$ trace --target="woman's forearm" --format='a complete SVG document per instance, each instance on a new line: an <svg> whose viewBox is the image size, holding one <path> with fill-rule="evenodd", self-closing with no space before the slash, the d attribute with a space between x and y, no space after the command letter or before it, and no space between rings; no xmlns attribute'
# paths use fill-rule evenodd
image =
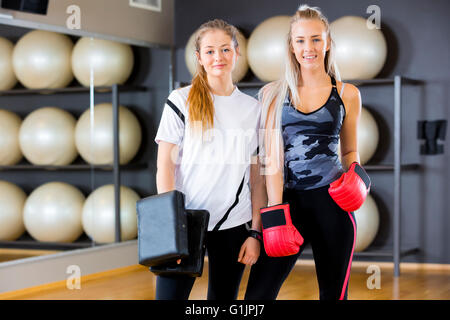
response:
<svg viewBox="0 0 450 320"><path fill-rule="evenodd" d="M281 151L277 139L276 130L271 130L266 133L266 141L269 141L269 144L267 150L267 155L265 159L265 180L267 192L268 200L268 206L270 206L282 203L284 182L282 169L283 161L283 155L280 154ZM271 135L270 141L269 138L268 135Z"/></svg>
<svg viewBox="0 0 450 320"><path fill-rule="evenodd" d="M353 162L357 162L360 163L360 160L359 153L355 151L353 151L347 153L341 157L341 162L345 171L347 171Z"/></svg>
<svg viewBox="0 0 450 320"><path fill-rule="evenodd" d="M175 188L175 178L174 169L169 166L165 166L165 167L157 169L156 177L156 181L157 189L158 194L174 190Z"/></svg>
<svg viewBox="0 0 450 320"><path fill-rule="evenodd" d="M279 204L283 202L283 180L282 173L280 170L276 170L274 173L266 175L266 185L268 201L267 206L271 206Z"/></svg>
<svg viewBox="0 0 450 320"><path fill-rule="evenodd" d="M176 145L162 141L161 141L158 148L157 163L156 182L157 190L158 194L170 191L175 190L175 164L177 159L173 159L172 154L177 151Z"/></svg>
<svg viewBox="0 0 450 320"><path fill-rule="evenodd" d="M252 214L252 229L254 230L261 231L262 228L261 225L260 209L267 206L267 195L264 180L264 176L261 175L259 165L252 166L251 182L251 192Z"/></svg>

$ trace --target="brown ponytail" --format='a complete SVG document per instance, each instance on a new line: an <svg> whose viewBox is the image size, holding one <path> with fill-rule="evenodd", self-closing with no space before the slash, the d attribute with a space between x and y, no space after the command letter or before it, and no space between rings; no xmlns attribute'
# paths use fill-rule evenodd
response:
<svg viewBox="0 0 450 320"><path fill-rule="evenodd" d="M201 122L203 132L208 129L214 127L214 108L213 99L210 88L208 84L206 71L197 59L197 65L196 72L192 80L192 86L189 92L187 100L190 124L195 128L194 122ZM239 45L236 37L237 31L235 27L220 19L215 19L202 24L196 33L195 44L195 49L200 55L200 43L203 36L207 31L216 30L214 29L221 30L231 37L235 48Z"/></svg>

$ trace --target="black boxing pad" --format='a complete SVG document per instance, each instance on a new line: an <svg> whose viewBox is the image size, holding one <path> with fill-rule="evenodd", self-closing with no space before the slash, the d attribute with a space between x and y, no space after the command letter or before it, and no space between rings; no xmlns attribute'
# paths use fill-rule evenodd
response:
<svg viewBox="0 0 450 320"><path fill-rule="evenodd" d="M187 226L187 218L184 206L184 194L176 190L147 197L137 201L136 206L138 218L138 254L139 264L149 267L187 257L189 253Z"/></svg>
<svg viewBox="0 0 450 320"><path fill-rule="evenodd" d="M181 259L181 263L179 264L175 261L170 262L150 267L150 271L157 275L188 275L194 277L200 277L202 274L204 263L204 259L206 248L206 238L209 219L209 212L205 210L186 210L186 214L188 223L188 233L189 255L186 259Z"/></svg>

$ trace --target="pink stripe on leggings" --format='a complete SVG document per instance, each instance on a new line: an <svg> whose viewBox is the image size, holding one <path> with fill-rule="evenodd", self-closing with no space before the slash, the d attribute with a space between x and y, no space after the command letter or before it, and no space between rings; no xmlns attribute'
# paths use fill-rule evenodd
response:
<svg viewBox="0 0 450 320"><path fill-rule="evenodd" d="M338 300L343 300L345 295L345 290L349 279L352 262L352 259L354 251L356 240L356 229L355 222L350 212L348 212L348 214L352 223L354 232L354 239L351 253L345 279L341 293L340 299Z"/></svg>

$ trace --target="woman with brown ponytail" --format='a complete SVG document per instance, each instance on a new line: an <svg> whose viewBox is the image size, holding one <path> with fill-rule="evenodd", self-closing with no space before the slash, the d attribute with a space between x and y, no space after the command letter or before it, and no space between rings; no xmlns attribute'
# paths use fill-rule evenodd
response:
<svg viewBox="0 0 450 320"><path fill-rule="evenodd" d="M239 91L232 81L232 72L239 55L239 50L235 28L224 21L216 19L205 23L197 30L195 43L197 62L197 71L190 86L175 90L170 94L165 106L155 140L158 144L157 171L157 184L158 194L176 189L185 194L185 208L190 209L204 209L209 211L210 215L206 245L208 258L208 300L232 300L237 298L238 291L245 265L252 265L257 261L260 251L259 233L261 229L259 209L266 204L264 183L259 173L259 163L257 158L260 105L257 100ZM185 276L158 276L156 284L156 300L188 299L196 278Z"/></svg>

